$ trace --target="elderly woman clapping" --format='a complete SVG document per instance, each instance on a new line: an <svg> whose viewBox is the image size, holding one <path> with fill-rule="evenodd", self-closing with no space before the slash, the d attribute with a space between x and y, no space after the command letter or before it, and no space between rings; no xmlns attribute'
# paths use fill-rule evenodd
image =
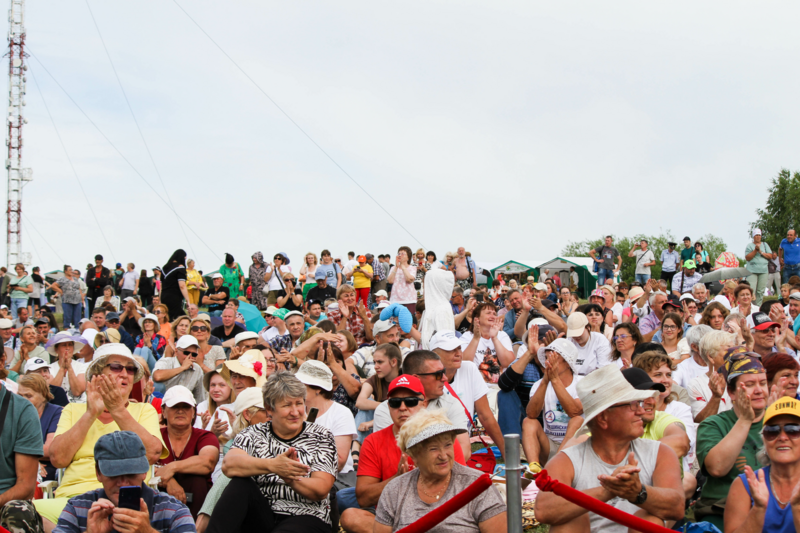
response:
<svg viewBox="0 0 800 533"><path fill-rule="evenodd" d="M384 489L377 506L374 529L374 533L389 533L407 526L465 489L481 475L480 471L454 463L455 436L466 431L453 425L442 411L422 410L408 420L399 431L397 439L401 451L409 455L414 461L415 469L389 482ZM454 531L465 531L501 533L506 531L506 506L495 487L490 487L477 498L447 518L447 525Z"/></svg>
<svg viewBox="0 0 800 533"><path fill-rule="evenodd" d="M331 525L329 496L337 471L336 443L331 432L320 425L306 422L305 398L307 393L306 388L295 376L286 372L279 372L269 376L263 388L264 407L271 418L269 422L248 427L237 435L223 462L223 473L232 479L214 510L208 529L211 533L230 533L256 531L270 532L279 527L283 531L331 531Z"/></svg>
<svg viewBox="0 0 800 533"><path fill-rule="evenodd" d="M759 454L761 462L768 465L754 473L750 466L745 466L745 473L738 476L731 486L725 507L724 521L725 533L735 532L739 533L769 531L774 533L800 530L800 470L796 467L800 459L800 401L789 397L782 397L767 409L763 419L762 439L764 447Z"/></svg>

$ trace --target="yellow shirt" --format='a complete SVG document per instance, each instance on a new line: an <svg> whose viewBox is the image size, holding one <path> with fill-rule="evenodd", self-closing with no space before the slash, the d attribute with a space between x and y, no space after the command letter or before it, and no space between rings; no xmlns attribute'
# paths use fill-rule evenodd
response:
<svg viewBox="0 0 800 533"><path fill-rule="evenodd" d="M71 497L103 487L97 478L95 470L94 449L95 445L101 436L121 430L115 421L104 424L97 418L90 428L83 442L64 473L61 484L55 492L55 497ZM132 417L151 434L157 437L163 445L161 459L168 457L169 452L162 439L157 412L152 405L145 403L136 403L130 402L127 408ZM65 433L75 424L86 411L87 403L69 403L63 410L55 433L56 437ZM146 481L150 478L149 472Z"/></svg>
<svg viewBox="0 0 800 533"><path fill-rule="evenodd" d="M353 274L353 278L354 288L358 289L361 288L371 288L371 281L362 271L354 270ZM371 266L367 264L360 267L364 272L373 273L373 270Z"/></svg>
<svg viewBox="0 0 800 533"><path fill-rule="evenodd" d="M187 282L191 281L199 284L203 284L203 278L196 269L191 270L187 270ZM195 286L190 286L189 287L187 283L187 291L195 291L199 293L200 289Z"/></svg>

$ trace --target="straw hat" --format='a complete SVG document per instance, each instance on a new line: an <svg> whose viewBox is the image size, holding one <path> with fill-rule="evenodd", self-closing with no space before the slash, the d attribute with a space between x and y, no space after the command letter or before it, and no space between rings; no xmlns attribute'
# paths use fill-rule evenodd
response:
<svg viewBox="0 0 800 533"><path fill-rule="evenodd" d="M636 390L625 378L616 364L608 364L592 372L577 383L577 391L583 406L584 414L584 422L574 436L579 436L589 431L587 423L599 414L614 405L656 397L660 392L653 390Z"/></svg>
<svg viewBox="0 0 800 533"><path fill-rule="evenodd" d="M229 360L225 361L220 373L229 384L231 372L254 378L256 382L255 386L261 388L266 382L266 373L267 365L266 360L260 350L254 349L245 352L242 356L235 360Z"/></svg>
<svg viewBox="0 0 800 533"><path fill-rule="evenodd" d="M100 346L94 353L93 359L89 364L85 372L86 382L91 381L92 377L101 374L102 370L111 356L121 356L130 359L135 365L137 369L134 378L134 383L140 381L144 375L144 371L139 361L133 355L129 349L124 344L116 343L110 343Z"/></svg>
<svg viewBox="0 0 800 533"><path fill-rule="evenodd" d="M332 380L333 374L326 364L316 360L308 360L302 364L296 373L295 376L299 381L306 385L319 387L326 391L332 391Z"/></svg>

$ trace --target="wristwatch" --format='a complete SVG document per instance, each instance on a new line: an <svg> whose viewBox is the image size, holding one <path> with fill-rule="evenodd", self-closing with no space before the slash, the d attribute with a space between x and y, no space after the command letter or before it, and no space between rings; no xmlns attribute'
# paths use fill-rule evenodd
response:
<svg viewBox="0 0 800 533"><path fill-rule="evenodd" d="M636 505L640 505L644 503L647 499L647 493L646 488L643 484L641 490L635 499L632 503Z"/></svg>

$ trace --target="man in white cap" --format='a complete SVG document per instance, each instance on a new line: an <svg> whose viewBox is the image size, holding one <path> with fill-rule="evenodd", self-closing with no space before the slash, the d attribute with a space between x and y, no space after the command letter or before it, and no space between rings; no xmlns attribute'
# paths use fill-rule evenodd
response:
<svg viewBox="0 0 800 533"><path fill-rule="evenodd" d="M576 346L577 354L574 366L575 374L585 376L597 369L611 363L611 346L608 340L603 334L596 332L591 332L588 327L588 320L585 314L580 312L574 312L568 317L566 337Z"/></svg>
<svg viewBox="0 0 800 533"><path fill-rule="evenodd" d="M592 436L581 444L565 449L548 462L546 467L550 477L618 509L666 527L684 516L684 496L681 483L679 461L673 450L661 442L641 439L644 432L644 399L655 397L659 392L651 390L637 390L625 379L616 365L608 365L583 378L577 385L578 395L583 407L585 421L576 433L577 437L590 430ZM596 531L625 532L629 529L549 492L539 492L535 506L535 512L538 522L551 525L550 532L573 531Z"/></svg>
<svg viewBox="0 0 800 533"><path fill-rule="evenodd" d="M6 357L6 361L11 362L14 357L14 351L20 346L17 338L13 336L13 322L7 318L0 318L0 339L2 340Z"/></svg>
<svg viewBox="0 0 800 533"><path fill-rule="evenodd" d="M66 393L62 387L51 384L53 377L50 371L50 363L44 359L36 357L28 360L25 364L23 374L39 374L45 379L48 384L50 393L53 395L53 399L48 402L63 407L70 403Z"/></svg>
<svg viewBox="0 0 800 533"><path fill-rule="evenodd" d="M212 275L212 286L204 293L201 304L207 305L209 316L220 317L230 297L230 293L228 287L223 286L223 276L217 272Z"/></svg>
<svg viewBox="0 0 800 533"><path fill-rule="evenodd" d="M262 339L268 343L281 334L275 322L274 313L279 309L274 306L269 306L265 313L265 318L267 325L259 334L262 338Z"/></svg>
<svg viewBox="0 0 800 533"><path fill-rule="evenodd" d="M197 339L191 335L184 335L176 342L175 357L162 357L156 364L153 370L153 381L160 384L160 388L166 392L173 386L182 385L191 391L197 403L205 400L205 390L203 386L203 372L201 368L195 361L198 356L199 346Z"/></svg>
<svg viewBox="0 0 800 533"><path fill-rule="evenodd" d="M389 343L399 344L400 338L400 330L398 325L388 320L378 320L373 326L373 336L375 341L374 345L361 348L356 351L350 358L358 369L368 378L375 375L373 354L378 346L382 344ZM404 358L410 351L408 348L400 347Z"/></svg>
<svg viewBox="0 0 800 533"><path fill-rule="evenodd" d="M257 333L249 331L244 331L237 334L233 340L235 344L231 350L229 359L235 360L247 351L256 348L259 337Z"/></svg>
<svg viewBox="0 0 800 533"><path fill-rule="evenodd" d="M494 442L504 455L505 448L503 434L489 405L488 396L489 390L477 366L472 361L463 361L461 342L456 336L454 331L440 331L433 335L429 343L430 349L438 354L445 369L445 394L449 394L460 401L469 415L469 419L473 420L476 413L487 434Z"/></svg>

